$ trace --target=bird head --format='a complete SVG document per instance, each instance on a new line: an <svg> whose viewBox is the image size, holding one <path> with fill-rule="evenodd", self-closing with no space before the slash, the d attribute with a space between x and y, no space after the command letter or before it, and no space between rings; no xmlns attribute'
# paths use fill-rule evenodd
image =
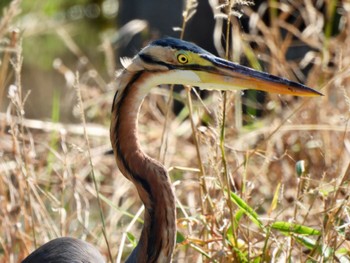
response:
<svg viewBox="0 0 350 263"><path fill-rule="evenodd" d="M143 49L137 54L129 65L126 65L126 69L131 72L140 71L148 71L158 75L157 84L180 84L197 86L203 89L212 90L229 90L252 89L275 93L285 94L289 94L297 96L318 96L323 94L302 84L243 66L218 57L210 53L194 44L181 40L173 38L164 38L153 42Z"/></svg>

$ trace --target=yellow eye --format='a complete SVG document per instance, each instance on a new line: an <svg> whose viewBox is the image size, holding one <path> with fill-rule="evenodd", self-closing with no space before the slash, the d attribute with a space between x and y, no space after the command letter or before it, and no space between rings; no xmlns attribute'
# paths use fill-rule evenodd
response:
<svg viewBox="0 0 350 263"><path fill-rule="evenodd" d="M179 63L184 64L188 63L188 61L189 61L187 56L181 53L177 55L177 59Z"/></svg>

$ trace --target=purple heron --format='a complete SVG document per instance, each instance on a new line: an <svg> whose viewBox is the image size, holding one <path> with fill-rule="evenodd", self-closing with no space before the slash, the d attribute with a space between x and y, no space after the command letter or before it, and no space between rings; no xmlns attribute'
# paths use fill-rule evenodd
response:
<svg viewBox="0 0 350 263"><path fill-rule="evenodd" d="M116 79L118 88L113 99L110 132L110 138L117 164L124 176L134 184L145 207L144 218L144 224L138 244L125 262L170 262L175 244L176 225L175 198L167 171L163 165L145 154L141 149L137 135L137 120L141 104L152 87L162 84L180 84L196 86L209 90L224 90L253 89L283 94L289 94L299 96L318 96L322 94L301 84L282 78L242 66L217 57L195 45L178 39L170 38L165 38L153 42L140 51L132 60L118 75ZM45 262L104 262L102 255L88 243L77 239L64 237L55 239L41 246L26 258L22 263Z"/></svg>

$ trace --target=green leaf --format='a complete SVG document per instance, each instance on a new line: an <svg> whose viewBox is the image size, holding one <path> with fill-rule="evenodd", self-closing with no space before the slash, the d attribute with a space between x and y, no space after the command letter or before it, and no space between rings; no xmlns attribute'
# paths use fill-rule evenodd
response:
<svg viewBox="0 0 350 263"><path fill-rule="evenodd" d="M178 231L177 230L176 239L176 243L178 244L184 242L186 239L182 233Z"/></svg>
<svg viewBox="0 0 350 263"><path fill-rule="evenodd" d="M241 209L239 209L235 214L235 220L236 224L239 224L237 223L241 220L242 216L246 213ZM237 227L237 225L235 226Z"/></svg>
<svg viewBox="0 0 350 263"><path fill-rule="evenodd" d="M211 259L211 256L207 253L201 248L192 243L188 244L195 250L204 256L209 259ZM216 262L215 260L214 262Z"/></svg>
<svg viewBox="0 0 350 263"><path fill-rule="evenodd" d="M137 243L137 241L134 235L129 232L125 233L127 234L127 237L129 241L133 244L133 247L136 247Z"/></svg>
<svg viewBox="0 0 350 263"><path fill-rule="evenodd" d="M269 209L268 214L270 214L276 209L278 202L278 200L280 192L281 183L278 183L274 194L273 199L271 203L271 205Z"/></svg>
<svg viewBox="0 0 350 263"><path fill-rule="evenodd" d="M295 165L297 176L300 177L305 174L306 169L305 168L305 161L303 160L299 160L301 161L297 161L296 165Z"/></svg>
<svg viewBox="0 0 350 263"><path fill-rule="evenodd" d="M228 241L231 245L232 247L235 242L233 233L233 229L232 224L231 224L226 233L226 236Z"/></svg>
<svg viewBox="0 0 350 263"><path fill-rule="evenodd" d="M231 192L231 200L247 215L251 220L254 224L256 224L259 228L264 229L264 227L262 223L258 217L258 215L254 210L254 209L249 206L246 202L233 192Z"/></svg>
<svg viewBox="0 0 350 263"><path fill-rule="evenodd" d="M336 255L338 256L347 255L349 254L350 255L349 251L350 252L347 248L343 247L341 248L340 248L336 251Z"/></svg>
<svg viewBox="0 0 350 263"><path fill-rule="evenodd" d="M305 236L294 236L297 242L303 246L311 250L313 250L315 247L317 243L316 240L310 238Z"/></svg>
<svg viewBox="0 0 350 263"><path fill-rule="evenodd" d="M248 263L249 261L248 262L247 252L237 247L233 247L233 249L236 253L236 255L238 258L238 260L236 261L243 263Z"/></svg>
<svg viewBox="0 0 350 263"><path fill-rule="evenodd" d="M313 228L298 224L286 222L284 221L278 221L271 224L271 228L279 231L304 235L320 235L321 233L322 232L318 230Z"/></svg>

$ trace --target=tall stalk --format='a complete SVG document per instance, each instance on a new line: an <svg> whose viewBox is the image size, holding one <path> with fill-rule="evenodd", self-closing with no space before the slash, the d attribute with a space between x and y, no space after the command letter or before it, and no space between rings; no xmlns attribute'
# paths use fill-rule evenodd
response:
<svg viewBox="0 0 350 263"><path fill-rule="evenodd" d="M230 217L232 229L232 233L235 247L237 244L237 231L235 222L233 205L231 201L231 197L230 192L231 192L230 181L230 176L228 171L226 155L225 150L225 134L226 112L227 96L227 92L223 91L223 101L222 120L220 134L220 145L221 155L223 166L224 172L223 170L225 186L227 190L226 192L227 194L226 201L230 211ZM229 0L227 9L228 11L227 13L226 36L225 57L228 61L229 57L230 40L231 34L230 35L231 28L231 15L230 13L235 1Z"/></svg>

